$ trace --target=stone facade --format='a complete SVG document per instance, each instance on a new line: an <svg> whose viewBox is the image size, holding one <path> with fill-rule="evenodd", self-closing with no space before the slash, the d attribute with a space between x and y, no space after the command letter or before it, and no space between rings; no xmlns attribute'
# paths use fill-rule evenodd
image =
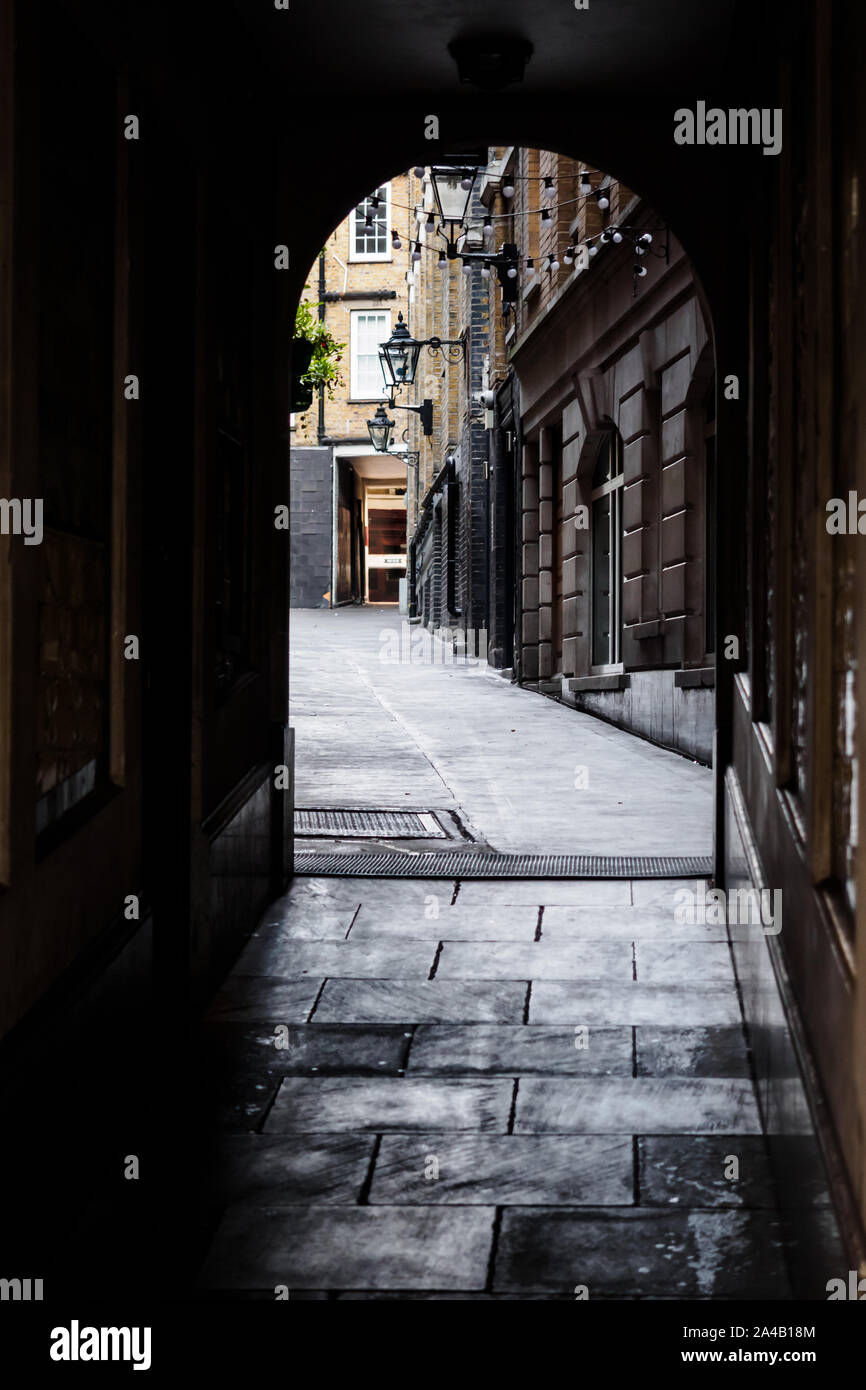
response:
<svg viewBox="0 0 866 1390"><path fill-rule="evenodd" d="M672 239L669 261L653 260L637 297L633 295L632 258L609 244L585 272L578 271L518 341L510 359L521 382L524 442L522 454L522 621L520 667L522 680L549 682L566 701L704 761L712 760L712 639L707 620L712 598L706 563L707 507L712 507L712 424L714 416L712 352L685 254ZM621 594L619 652L613 661L599 662L593 648L593 587L603 581L593 549L594 468L606 439L617 436L622 460L620 551ZM638 225L658 226L650 210L636 206Z"/></svg>
<svg viewBox="0 0 866 1390"><path fill-rule="evenodd" d="M426 337L434 332L466 343L464 362L423 361L425 395L436 395L436 429L421 469L428 496L415 524L417 616L430 625L453 625L487 633L489 660L572 704L703 761L711 761L713 716L712 597L706 538L712 534L714 398L713 354L688 259L652 209L614 178L548 151L493 148L470 203L468 250L516 245L521 255L515 302L477 262L464 272L453 261L443 270L428 249L409 275L412 310ZM593 594L604 582L593 563L593 474L600 450L615 436L622 464L616 526L616 659L593 661ZM623 226L652 236L638 279L630 239L598 241ZM566 247L590 245L596 253L565 260ZM496 408L478 404L478 394L492 390ZM492 220L492 234L481 236L484 217ZM422 206L431 204L426 182Z"/></svg>

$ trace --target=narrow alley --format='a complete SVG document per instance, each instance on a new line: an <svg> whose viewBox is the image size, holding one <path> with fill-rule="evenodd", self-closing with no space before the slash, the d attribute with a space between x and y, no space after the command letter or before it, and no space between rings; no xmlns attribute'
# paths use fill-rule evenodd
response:
<svg viewBox="0 0 866 1390"><path fill-rule="evenodd" d="M857 1318L828 1303L866 1301L866 380L866 4L809 0L567 0L434 3L269 0L0 0L0 914L1 1320L6 1362L120 1361L159 1376L190 1364L203 1382L283 1369L318 1329L281 1304L310 1301L590 1301L577 1351L627 1378L697 1360L814 1362L860 1357Z"/></svg>
<svg viewBox="0 0 866 1390"><path fill-rule="evenodd" d="M498 851L564 853L712 855L712 774L709 769L594 718L513 685L481 661L457 656L442 638L402 620L394 608L363 608L292 611L291 679L295 712L296 807L417 807L457 813L468 837Z"/></svg>
<svg viewBox="0 0 866 1390"><path fill-rule="evenodd" d="M202 1040L215 1085L216 1160L209 1199L214 1236L201 1275L201 1293L295 1298L784 1299L792 1296L784 1227L775 1201L726 927L677 921L673 894L689 880L461 880L299 876L265 915L210 1009ZM709 841L711 776L707 770L470 665L381 661L382 635L396 620L386 611L297 612L292 660L297 728L297 807L423 807L498 851L542 845L706 851ZM590 767L589 786L575 792L572 764Z"/></svg>

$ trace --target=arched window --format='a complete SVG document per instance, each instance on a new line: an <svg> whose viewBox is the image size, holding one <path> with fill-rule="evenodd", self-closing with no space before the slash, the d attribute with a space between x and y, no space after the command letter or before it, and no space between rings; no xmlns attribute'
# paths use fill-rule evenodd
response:
<svg viewBox="0 0 866 1390"><path fill-rule="evenodd" d="M592 664L597 667L618 664L621 659L622 529L623 459L622 441L618 431L612 429L601 444L593 472L591 498L592 548Z"/></svg>

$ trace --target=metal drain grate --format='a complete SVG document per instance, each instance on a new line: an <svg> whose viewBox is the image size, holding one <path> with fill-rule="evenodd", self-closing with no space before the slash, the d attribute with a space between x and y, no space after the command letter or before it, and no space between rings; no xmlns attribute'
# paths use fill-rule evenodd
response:
<svg viewBox="0 0 866 1390"><path fill-rule="evenodd" d="M611 856L589 855L500 854L466 851L440 851L417 854L403 854L392 851L377 853L325 853L304 850L295 855L294 868L297 875L413 878L484 879L534 878L545 879L704 878L713 875L713 860L708 856Z"/></svg>
<svg viewBox="0 0 866 1390"><path fill-rule="evenodd" d="M294 816L294 829L297 836L309 837L400 838L446 838L446 833L434 814L426 812L375 810L328 809L296 809Z"/></svg>

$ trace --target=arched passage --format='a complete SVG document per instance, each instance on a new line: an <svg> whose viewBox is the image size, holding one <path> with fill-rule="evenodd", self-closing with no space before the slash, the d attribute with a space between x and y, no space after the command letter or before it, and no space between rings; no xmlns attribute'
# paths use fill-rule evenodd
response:
<svg viewBox="0 0 866 1390"><path fill-rule="evenodd" d="M856 107L862 18L854 7L764 6L653 5L648 28L633 9L499 6L500 21L525 29L535 47L523 87L479 98L458 85L448 46L458 25L447 6L382 4L358 27L356 6L331 5L330 98L322 101L322 62L293 60L317 52L317 9L214 5L177 14L163 7L34 4L4 4L2 167L12 249L3 262L3 473L8 502L45 495L50 546L13 545L2 578L4 660L0 672L3 747L0 818L4 1031L23 1025L14 1045L45 1055L44 1019L66 1018L48 991L106 990L109 1019L126 1013L126 983L156 979L159 1007L148 1014L167 1078L193 1002L203 1002L239 946L256 911L282 887L290 856L290 718L287 700L285 555L272 513L285 503L286 368L291 315L303 275L336 217L388 169L411 168L431 112L448 148L496 133L526 147L572 150L650 194L690 251L713 326L719 385L716 404L717 578L716 880L786 889L785 933L735 941L764 1109L783 1148L811 1106L847 1242L843 1267L859 1265L863 1211L862 898L856 836L862 730L853 717L863 685L863 618L851 595L863 577L855 530L835 537L824 526L823 506L863 485L863 450L854 428L861 397L863 225L853 215L863 131L829 100ZM673 111L704 100L784 111L787 137L778 160L743 147L681 147L673 140ZM85 458L111 480L110 543L55 483L76 478ZM95 379L80 390L93 430L57 428L57 417L84 418L61 361L63 344L92 342ZM69 740L42 715L57 709L55 681L63 675L98 692L85 729L78 699ZM65 1195L99 1206L97 1166L71 1155ZM793 1019L809 1106L789 1105L796 1058L778 1042ZM376 132L376 159L346 140L346 122L360 110ZM51 198L62 205L66 248L82 246L73 268L58 258ZM111 264L91 295L78 284L98 245ZM257 597L251 625L233 605L240 573ZM33 778L69 742L74 753L53 784ZM79 1077L114 1070L97 1044ZM166 1150L164 1193L174 1191L168 1124L156 1124ZM67 1132L79 1138L77 1094L65 1090ZM62 303L86 320L86 331L63 335ZM88 556L88 583L68 582L70 557ZM252 518L249 551L224 518ZM144 639L141 666L119 646L129 635ZM784 1008L769 1017L762 1006L780 981ZM467 6L458 27L484 24L481 6ZM130 113L140 118L141 144L121 133ZM119 399L118 384L134 376L144 390ZM147 1076L155 1053L144 1041L136 1054ZM290 251L287 271L275 265L275 247ZM226 276L247 292L222 296ZM561 140L564 111L576 138Z"/></svg>
<svg viewBox="0 0 866 1390"><path fill-rule="evenodd" d="M353 252L355 223L342 220L319 260L319 313L355 355L354 319L408 317L414 336L451 335L464 366L423 350L412 402L431 392L436 426L429 441L412 429L409 448L422 446L408 499L409 570L409 615L437 627L482 634L494 668L513 670L521 685L542 683L546 692L710 765L713 745L713 635L708 635L706 567L707 517L703 396L714 353L705 299L678 238L647 201L613 176L554 152L487 147L467 208L470 300L438 262L431 181L375 167L374 180L387 208L384 221L403 241L393 258L386 237L377 267ZM625 441L615 554L619 568L613 658L601 662L593 657L590 559L586 546L591 501L582 463L613 420ZM364 416L375 408L355 406L354 363L345 403L320 403L318 437L312 412L297 426L295 442L332 446L340 479L369 465L342 455L363 453ZM313 482L300 491L306 467L326 479L327 448L297 462L298 574L325 569L311 564L308 520ZM510 296L484 257L513 242L519 258ZM331 539L322 534L319 547L339 548L335 511ZM474 405L483 389L490 400L485 418ZM712 853L710 825L700 852ZM516 192L506 197L507 169ZM342 589L325 602L344 602Z"/></svg>

